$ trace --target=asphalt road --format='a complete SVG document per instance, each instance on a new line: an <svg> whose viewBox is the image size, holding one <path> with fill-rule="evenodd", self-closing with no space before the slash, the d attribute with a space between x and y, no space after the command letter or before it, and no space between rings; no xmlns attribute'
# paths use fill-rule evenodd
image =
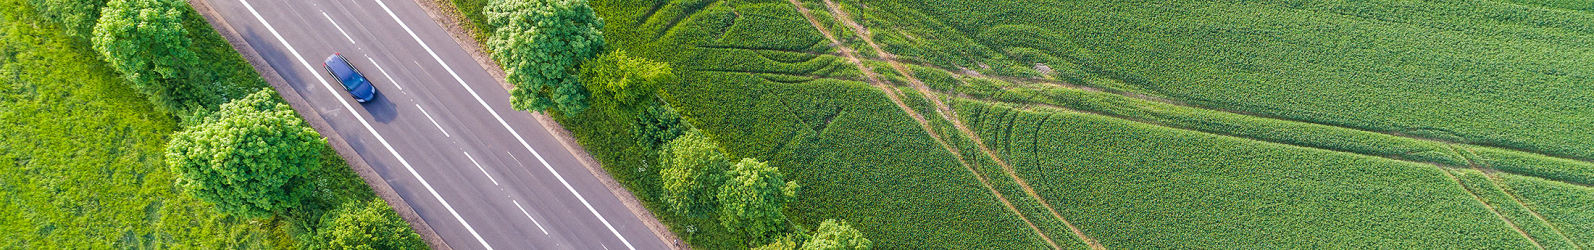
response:
<svg viewBox="0 0 1594 250"><path fill-rule="evenodd" d="M667 249L667 244L657 237L529 113L510 109L508 93L413 0L206 0L319 114L379 173L453 249ZM334 53L341 53L370 79L379 91L377 99L367 103L357 103L321 67L322 60Z"/></svg>

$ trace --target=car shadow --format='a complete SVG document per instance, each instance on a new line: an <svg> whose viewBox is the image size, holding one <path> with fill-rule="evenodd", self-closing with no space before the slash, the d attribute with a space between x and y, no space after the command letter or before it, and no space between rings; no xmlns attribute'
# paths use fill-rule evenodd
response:
<svg viewBox="0 0 1594 250"><path fill-rule="evenodd" d="M387 99L382 91L377 91L370 100L360 105L363 106L376 122L386 124L392 121L398 114L396 110L396 104Z"/></svg>

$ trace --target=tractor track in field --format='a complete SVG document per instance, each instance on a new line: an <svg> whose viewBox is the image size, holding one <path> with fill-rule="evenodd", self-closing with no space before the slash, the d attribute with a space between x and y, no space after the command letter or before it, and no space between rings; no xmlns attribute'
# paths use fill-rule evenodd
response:
<svg viewBox="0 0 1594 250"><path fill-rule="evenodd" d="M1512 201L1523 206L1529 213L1533 217L1540 222L1543 223L1559 236L1563 239L1570 241L1571 238L1564 233L1561 228L1557 227L1554 223L1550 223L1543 215L1536 211L1535 207L1529 205L1520 198L1517 194L1499 183L1499 177L1492 172L1492 169L1488 169L1483 171L1490 181L1490 184L1500 189L1510 197ZM1584 248L1574 242L1571 245L1580 250Z"/></svg>
<svg viewBox="0 0 1594 250"><path fill-rule="evenodd" d="M1049 236L1031 221L999 191L989 183L989 180L978 171L954 148L940 136L923 116L915 111L900 98L900 94L891 85L881 81L875 73L867 68L851 48L845 46L821 23L812 15L810 10L803 6L799 0L788 0L822 35L862 72L863 76L868 83L882 90L887 98L905 112L926 130L927 134L945 149L949 151L957 161L975 176L977 180L1009 210L1033 230L1049 245L1055 249L1060 249L1059 245Z"/></svg>
<svg viewBox="0 0 1594 250"><path fill-rule="evenodd" d="M913 75L909 69L897 60L895 55L886 51L872 39L869 30L853 20L847 12L831 0L823 0L824 5L828 8L831 15L844 26L849 28L884 61L894 70L903 76L913 88L933 104L934 111L944 119L950 122L957 131L972 141L976 148L1002 168L1003 172L1019 186L1024 192L1047 210L1052 217L1060 221L1080 240L1093 249L1106 249L1099 242L1085 234L1080 228L1061 216L1054 207L1043 198L1030 186L1026 180L1018 176L1014 168L988 147L978 135L971 130L957 117L955 111L939 99L939 92L930 89L923 82ZM922 117L917 119L928 129L933 129ZM827 35L833 41L840 45L839 40ZM817 21L813 21L817 29L821 27ZM796 0L790 0L795 4L802 8ZM862 68L861 60L854 60Z"/></svg>
<svg viewBox="0 0 1594 250"><path fill-rule="evenodd" d="M1385 131L1364 129L1333 124L1309 121L1245 111L1201 106L1151 95L1132 92L1110 90L1078 85L1057 80L996 76L947 70L932 65L914 64L914 65L943 71L953 75L966 77L992 79L1018 84L1041 85L1053 87L1112 94L1130 98L1189 108L1267 119L1324 126L1346 130L1440 143L1446 145L1463 145L1494 148L1504 150L1532 154L1546 158L1594 164L1594 159L1587 159L1570 155L1550 153L1524 149L1449 139L1418 136L1402 132L1423 129L1434 130L1430 128L1406 128L1402 131ZM1029 101L1023 103L971 97L957 92L943 92L931 90L933 92L965 99L1016 104L1032 107L1041 107L1106 116L1167 127L1196 131L1205 133L1258 140L1298 146L1386 158L1403 161L1423 163L1427 162L1354 152L1340 149L1305 145L1189 128L1168 125L1143 119L1092 111L1088 111ZM1542 178L1546 180L1574 185L1582 187L1594 188L1594 183L1583 183L1545 178L1535 175L1494 170L1495 171ZM1439 130L1451 134L1455 134L1446 130ZM1005 87L1004 90L1018 87Z"/></svg>
<svg viewBox="0 0 1594 250"><path fill-rule="evenodd" d="M1518 152L1535 154L1543 157L1594 164L1594 158L1589 158L1565 154L1518 148L1490 143L1475 142L1450 130L1428 127L1402 127L1397 130L1376 130L1352 127L1344 125L1311 121L1287 117L1240 110L1212 107L1192 104L1159 96L1120 90L1111 90L1079 85L1063 81L1056 80L980 74L976 72L966 72L958 70L951 70L932 65L921 63L906 63L913 65L945 72L952 75L973 78L981 78L999 80L1010 83L1042 85L1094 92L1113 94L1130 98L1178 106L1275 120L1327 126L1342 129L1441 143L1495 148ZM1429 137L1410 134L1411 131L1435 131L1456 137L1461 140L1454 139ZM1578 183L1555 180L1551 180L1586 187L1594 188L1594 183ZM934 92L975 100L957 92L949 93L936 91Z"/></svg>
<svg viewBox="0 0 1594 250"><path fill-rule="evenodd" d="M1273 141L1219 132L1212 132L1170 125L1159 122L1119 115L1090 111L1081 110L1032 101L1020 103L987 99L962 97L968 99L989 102L1014 104L1009 109L1033 112L1044 112L1048 109L1058 112L1066 112L1097 115L1116 118L1139 123L1168 128L1191 131L1228 137L1252 139L1266 142L1352 154L1370 156L1405 162L1430 165L1441 171L1447 177L1457 184L1475 200L1515 231L1524 237L1538 249L1546 249L1537 239L1531 236L1514 221L1504 216L1495 205L1484 200L1470 187L1466 186L1451 170L1468 168L1478 170L1487 176L1492 186L1500 189L1511 197L1513 202L1524 207L1536 221L1543 223L1554 231L1561 238L1569 239L1561 229L1548 221L1531 206L1522 201L1520 197L1502 186L1498 181L1498 176L1494 173L1501 172L1474 160L1477 154L1471 149L1448 144L1444 146L1455 153L1464 157L1469 163L1465 166L1455 166L1432 162L1426 162L1365 154L1335 149ZM1576 182L1567 184L1579 185ZM1029 98L1037 98L1038 94ZM1461 150L1468 153L1462 155Z"/></svg>
<svg viewBox="0 0 1594 250"><path fill-rule="evenodd" d="M1433 164L1433 166L1461 188L1463 191L1468 193L1470 197L1476 201L1497 218L1508 225L1511 229L1526 239L1536 248L1542 250L1546 248L1524 230L1519 227L1516 223L1508 218L1503 214L1499 212L1495 205L1489 203L1478 195L1476 191L1469 187L1449 169L1438 164Z"/></svg>
<svg viewBox="0 0 1594 250"><path fill-rule="evenodd" d="M1386 159L1411 163L1429 165L1434 167L1458 185L1472 198L1476 200L1499 219L1530 242L1538 249L1546 249L1538 240L1530 235L1512 220L1504 216L1495 205L1486 201L1451 172L1454 169L1476 169L1488 176L1491 185L1500 189L1511 197L1513 202L1524 207L1535 219L1549 227L1560 237L1569 239L1561 229L1548 221L1531 206L1524 202L1514 193L1505 188L1498 182L1496 173L1501 171L1495 170L1471 159L1477 154L1473 153L1465 158L1470 162L1468 166L1455 166L1431 162L1423 162L1387 157L1373 156ZM1042 103L1017 103L995 100L972 98L964 98L979 101L1014 104L1018 106L1006 107L1015 110L1033 112L1047 112L1046 109L1055 110L1052 112L1066 112L1097 115L1121 119L1133 122L1168 128L1191 131L1227 137L1242 138L1260 140L1266 142L1352 154L1372 156L1364 154L1336 149L1269 141L1237 135L1199 130L1169 125L1137 118L1075 109ZM1452 150L1465 150L1471 153L1471 149L1458 148L1453 145L1446 145Z"/></svg>
<svg viewBox="0 0 1594 250"><path fill-rule="evenodd" d="M1491 185L1505 193L1517 204L1522 206L1534 218L1548 227L1563 239L1570 241L1571 238L1566 235L1561 229L1554 224L1550 222L1532 206L1525 202L1514 192L1499 183L1499 177L1494 173L1501 172L1485 164L1480 164L1472 159L1478 155L1471 149L1451 146L1452 150L1459 149L1468 152L1467 158L1472 168L1476 169L1485 174ZM1571 242L1576 249L1584 249L1574 242Z"/></svg>

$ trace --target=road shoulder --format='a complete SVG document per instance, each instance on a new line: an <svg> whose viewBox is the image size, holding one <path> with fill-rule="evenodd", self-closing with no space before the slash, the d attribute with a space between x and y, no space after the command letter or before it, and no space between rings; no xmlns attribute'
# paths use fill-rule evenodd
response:
<svg viewBox="0 0 1594 250"><path fill-rule="evenodd" d="M220 33L243 58L250 63L260 76L266 80L293 109L324 137L336 152L372 189L374 193L390 205L399 216L409 223L410 227L434 250L453 250L441 238L389 184L314 110L307 101L294 90L274 68L267 63L249 43L242 38L236 30L209 5L208 0L188 0L191 6L209 22L213 29Z"/></svg>

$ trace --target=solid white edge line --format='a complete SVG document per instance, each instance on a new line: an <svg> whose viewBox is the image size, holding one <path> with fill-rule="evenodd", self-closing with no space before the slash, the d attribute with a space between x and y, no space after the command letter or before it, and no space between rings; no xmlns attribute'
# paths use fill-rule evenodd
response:
<svg viewBox="0 0 1594 250"><path fill-rule="evenodd" d="M545 233L545 235L550 235L543 227L540 223L535 220L535 218L530 215L528 211L523 208L518 202L517 200L512 200L513 203L529 218L538 226L541 231Z"/></svg>
<svg viewBox="0 0 1594 250"><path fill-rule="evenodd" d="M465 152L461 151L478 167L479 171L480 169L483 173L485 177L486 175L495 186L499 185L494 178L490 176L490 175L473 157L468 154L468 152Z"/></svg>
<svg viewBox="0 0 1594 250"><path fill-rule="evenodd" d="M403 157L399 155L393 147L361 116L352 107L340 94L336 92L326 80L288 42L245 0L239 0L275 37L281 43L297 58L299 62L317 78L340 102L368 131L372 133L385 148L398 159L401 163L453 216L487 249L493 249L435 190Z"/></svg>
<svg viewBox="0 0 1594 250"><path fill-rule="evenodd" d="M402 91L403 90L401 85L395 80L373 59L367 55L365 56L372 62L374 66L376 66L383 75L388 78L391 83L400 90Z"/></svg>
<svg viewBox="0 0 1594 250"><path fill-rule="evenodd" d="M454 71L426 44L381 0L375 0L393 20L394 20L442 66L463 87L472 94L477 101L481 105L529 151L561 182L586 208L606 226L608 230L626 245L629 250L636 250L631 244L577 191L553 168L532 148L526 140L522 137L489 105Z"/></svg>
<svg viewBox="0 0 1594 250"><path fill-rule="evenodd" d="M352 44L356 44L358 43L354 41L351 36L346 33L337 23L330 18L330 16L323 11L321 11L321 14L329 20L329 22L333 24L336 29L346 37L351 43Z"/></svg>
<svg viewBox="0 0 1594 250"><path fill-rule="evenodd" d="M440 125L440 124L433 119L429 114L429 113L424 110L419 104L415 104L420 111L424 113L422 114L427 117L444 135L445 133L445 137L451 137Z"/></svg>

